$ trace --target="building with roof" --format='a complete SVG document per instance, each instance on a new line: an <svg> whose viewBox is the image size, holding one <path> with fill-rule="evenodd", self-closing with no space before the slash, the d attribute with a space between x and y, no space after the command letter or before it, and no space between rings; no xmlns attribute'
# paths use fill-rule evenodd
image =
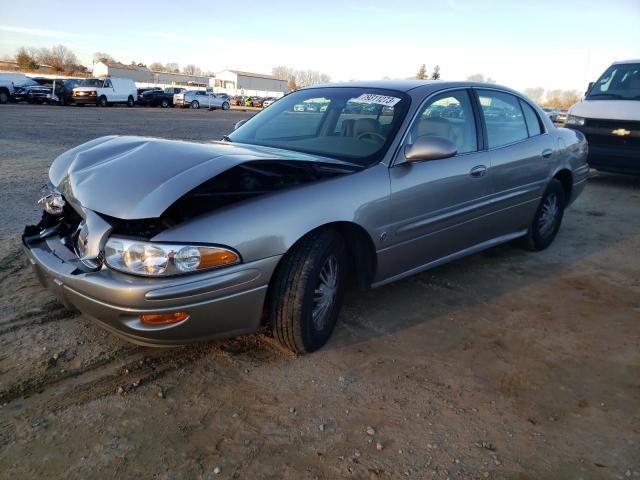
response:
<svg viewBox="0 0 640 480"><path fill-rule="evenodd" d="M199 75L189 75L181 73L177 73L160 71L152 71L148 67L139 65L127 65L116 62L111 63L97 62L93 65L93 75L96 77L110 77L127 78L132 80L136 83L138 87L155 86L165 87L174 86L178 86L200 88L207 88L210 84L210 77Z"/></svg>
<svg viewBox="0 0 640 480"><path fill-rule="evenodd" d="M232 95L263 96L264 97L282 97L288 90L288 84L286 80L282 80L272 75L254 73L236 70L224 70L216 74L213 87L216 93L226 93Z"/></svg>

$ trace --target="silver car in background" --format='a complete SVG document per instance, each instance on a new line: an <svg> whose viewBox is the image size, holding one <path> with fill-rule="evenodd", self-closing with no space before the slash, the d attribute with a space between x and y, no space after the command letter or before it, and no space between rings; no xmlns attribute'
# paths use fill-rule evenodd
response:
<svg viewBox="0 0 640 480"><path fill-rule="evenodd" d="M173 99L174 106L179 107L189 107L194 109L205 108L221 108L222 110L226 110L230 109L230 103L229 98L225 95L216 95L210 92L199 90L192 90L174 94Z"/></svg>
<svg viewBox="0 0 640 480"><path fill-rule="evenodd" d="M50 168L50 191L42 200L45 211L40 224L26 227L23 237L26 253L42 284L51 288L65 305L76 308L103 326L131 341L151 345L172 345L254 332L264 321L282 345L296 352L312 352L326 343L335 327L348 281L352 279L362 288L374 288L514 239L530 250L546 249L558 234L564 211L582 191L587 178L587 144L581 132L555 127L544 112L516 91L495 85L418 80L341 84L304 89L288 95L240 125L220 142L196 143L127 136L100 137L59 155Z"/></svg>

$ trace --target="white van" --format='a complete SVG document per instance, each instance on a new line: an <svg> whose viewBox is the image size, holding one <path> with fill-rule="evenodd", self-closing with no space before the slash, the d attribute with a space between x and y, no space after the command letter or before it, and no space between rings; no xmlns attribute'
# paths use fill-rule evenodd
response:
<svg viewBox="0 0 640 480"><path fill-rule="evenodd" d="M640 60L628 60L613 63L595 83L590 83L584 99L571 107L568 112L566 127L581 131L587 138L589 151L588 162L590 166L603 171L640 175Z"/></svg>
<svg viewBox="0 0 640 480"><path fill-rule="evenodd" d="M91 104L104 107L118 103L127 104L128 107L134 107L137 94L137 90L133 80L124 78L119 78L109 77L107 78L89 78L81 81L79 85L73 89L71 97L72 102L80 105Z"/></svg>

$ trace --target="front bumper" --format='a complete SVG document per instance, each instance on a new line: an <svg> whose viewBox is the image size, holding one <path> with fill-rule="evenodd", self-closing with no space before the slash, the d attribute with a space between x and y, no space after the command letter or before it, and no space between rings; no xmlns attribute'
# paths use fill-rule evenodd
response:
<svg viewBox="0 0 640 480"><path fill-rule="evenodd" d="M583 133L587 139L589 151L587 160L589 165L596 169L609 172L640 175L640 130L635 124L639 122L626 122L602 121L587 119L588 124L583 126L569 125L565 126ZM624 135L617 135L612 132L625 133Z"/></svg>
<svg viewBox="0 0 640 480"><path fill-rule="evenodd" d="M70 98L72 102L78 104L97 104L98 102L98 97L96 96L82 96L74 95Z"/></svg>
<svg viewBox="0 0 640 480"><path fill-rule="evenodd" d="M262 316L268 283L280 257L272 257L253 262L187 276L163 278L144 278L120 273L103 266L99 271L89 272L84 271L76 256L61 241L59 237L54 235L44 239L24 240L25 252L40 282L54 293L60 302L69 308L76 309L108 330L134 343L153 346L172 346L223 337L228 337L254 332L258 327ZM189 313L189 318L179 323L168 325L149 325L141 322L138 316L144 313L169 313L183 310Z"/></svg>

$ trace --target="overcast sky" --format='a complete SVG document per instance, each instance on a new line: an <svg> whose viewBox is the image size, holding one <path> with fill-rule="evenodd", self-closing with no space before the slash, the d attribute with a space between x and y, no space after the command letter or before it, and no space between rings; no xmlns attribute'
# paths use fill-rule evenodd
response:
<svg viewBox="0 0 640 480"><path fill-rule="evenodd" d="M585 90L587 82L594 79L613 61L640 57L640 0L595 1L591 0L538 0L527 5L514 1L428 0L367 2L326 0L312 4L297 1L189 2L189 6L176 6L176 2L152 1L65 2L0 0L0 55L13 55L19 46L42 47L60 43L70 47L84 64L91 66L94 51L106 52L123 62L196 64L205 70L237 69L269 74L273 66L282 64L298 69L315 69L330 75L333 81L412 77L424 62L429 72L436 63L441 66L442 80L462 80L473 73L481 73L514 88L537 87Z"/></svg>

